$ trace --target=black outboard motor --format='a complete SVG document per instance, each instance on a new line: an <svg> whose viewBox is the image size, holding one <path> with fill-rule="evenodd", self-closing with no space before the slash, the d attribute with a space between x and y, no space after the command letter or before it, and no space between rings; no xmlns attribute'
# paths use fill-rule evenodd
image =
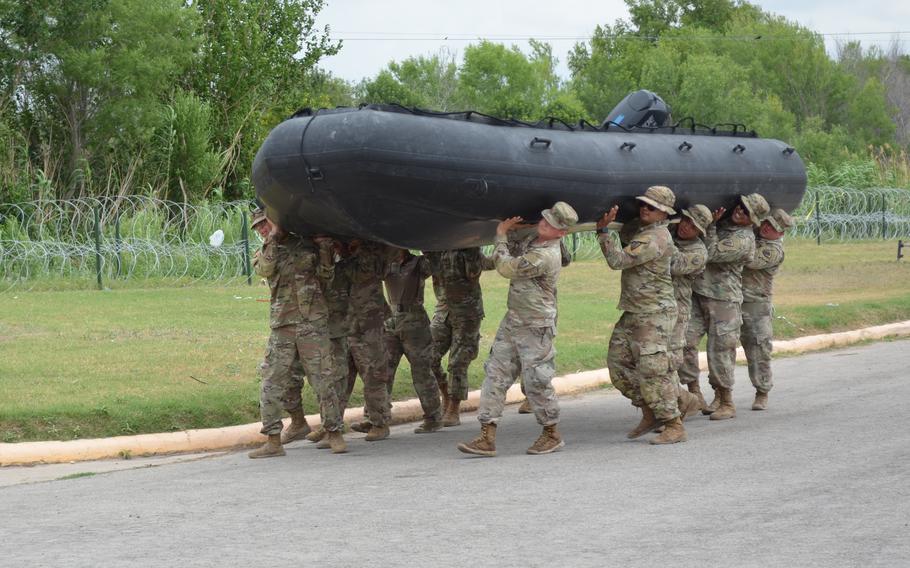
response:
<svg viewBox="0 0 910 568"><path fill-rule="evenodd" d="M670 120L670 107L655 93L645 90L639 90L629 94L612 110L602 125L603 128L607 128L613 123L627 128L636 127L659 127L666 126Z"/></svg>

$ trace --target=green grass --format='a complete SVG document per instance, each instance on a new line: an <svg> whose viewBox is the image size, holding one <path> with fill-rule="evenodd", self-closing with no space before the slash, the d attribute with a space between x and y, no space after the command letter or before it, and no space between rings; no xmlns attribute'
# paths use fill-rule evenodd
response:
<svg viewBox="0 0 910 568"><path fill-rule="evenodd" d="M256 372L267 338L267 289L260 285L159 287L156 280L151 287L108 290L12 291L0 294L0 442L67 439L179 430L253 422L258 419L258 378ZM849 329L910 318L910 263L894 261L895 242L870 242L817 246L810 241L788 241L786 262L777 283L775 334L782 338ZM605 366L608 339L617 318L619 274L608 269L603 261L576 262L562 272L559 290L560 306L557 365L561 374ZM474 388L482 381L482 364L503 313L508 282L494 273L485 273L483 281L487 316L482 329L481 355L469 371ZM393 392L398 399L413 396L407 365L403 363ZM312 390L304 389L307 412L317 412ZM358 386L353 404L361 404Z"/></svg>

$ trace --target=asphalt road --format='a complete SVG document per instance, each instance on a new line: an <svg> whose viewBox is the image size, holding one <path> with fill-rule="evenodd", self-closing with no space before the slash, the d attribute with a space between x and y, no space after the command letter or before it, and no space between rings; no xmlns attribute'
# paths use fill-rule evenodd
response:
<svg viewBox="0 0 910 568"><path fill-rule="evenodd" d="M749 411L752 393L742 367L738 371L735 395L740 414L733 420L712 423L702 416L686 422L690 442L660 447L623 437L638 419L626 401L609 390L563 401L564 451L533 457L524 453L539 431L531 416L518 416L513 405L500 427L497 458L474 458L457 452L456 442L472 438L479 428L472 416L439 434L416 436L408 425L395 428L391 439L371 444L351 435L350 454L333 456L304 441L291 446L283 459L250 460L240 453L47 482L0 486L0 566L406 566L910 566L910 342L902 340L775 361L777 383L767 412ZM104 463L71 466L93 472Z"/></svg>

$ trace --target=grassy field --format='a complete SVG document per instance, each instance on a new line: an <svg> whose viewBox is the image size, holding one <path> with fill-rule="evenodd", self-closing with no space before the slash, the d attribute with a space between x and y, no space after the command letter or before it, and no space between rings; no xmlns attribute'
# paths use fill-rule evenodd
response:
<svg viewBox="0 0 910 568"><path fill-rule="evenodd" d="M10 292L0 294L0 441L67 439L187 429L252 422L258 420L258 380L256 371L267 337L267 289L263 286L198 286L125 288L109 291L85 290ZM895 242L870 242L817 246L811 241L787 241L787 260L777 280L775 334L783 338L854 328L881 323L910 319L910 262L895 262ZM560 282L560 313L557 363L560 374L605 366L607 340L617 317L619 275L600 261L577 262L563 271ZM481 356L471 369L472 385L480 385L483 359L504 310L507 281L489 272L483 278L487 316L482 331ZM413 396L407 366L402 365L395 388L396 397ZM306 388L307 412L317 410L311 390Z"/></svg>

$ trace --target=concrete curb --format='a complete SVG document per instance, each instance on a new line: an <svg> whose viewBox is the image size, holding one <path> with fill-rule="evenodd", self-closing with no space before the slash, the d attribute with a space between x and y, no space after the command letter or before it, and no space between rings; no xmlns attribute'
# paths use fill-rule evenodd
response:
<svg viewBox="0 0 910 568"><path fill-rule="evenodd" d="M231 427L84 440L13 443L0 443L0 466L25 465L82 461L110 458L219 450L259 444L265 439L259 432L259 423ZM776 354L794 354L845 346L865 341L882 339L886 337L910 337L910 320L852 331L803 337L791 340L773 342ZM608 370L600 369L566 375L553 380L554 389L562 397L602 387L610 382ZM393 424L422 420L422 411L417 398L393 403ZM480 400L480 390L470 391L468 398L461 407L464 412L476 410ZM507 403L516 403L523 399L517 383L507 393ZM344 415L347 422L363 420L362 409L348 409ZM319 415L308 415L310 425L319 424ZM706 356L700 353L700 368L706 369ZM737 361L745 361L741 347L737 353Z"/></svg>

